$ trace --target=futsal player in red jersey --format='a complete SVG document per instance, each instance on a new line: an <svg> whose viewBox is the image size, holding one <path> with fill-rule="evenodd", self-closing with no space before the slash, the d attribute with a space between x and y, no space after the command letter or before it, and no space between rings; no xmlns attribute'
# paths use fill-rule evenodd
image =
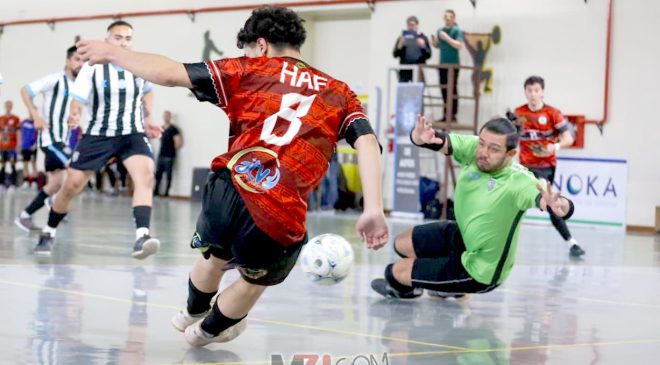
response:
<svg viewBox="0 0 660 365"><path fill-rule="evenodd" d="M16 185L17 174L16 169L16 158L17 154L16 150L20 140L20 120L16 115L12 114L13 102L8 100L4 103L5 109L5 114L0 116L0 164L1 168L0 173L0 187L4 189L6 184L7 188L13 189ZM5 164L8 162L11 168L11 174L8 182L5 181Z"/></svg>
<svg viewBox="0 0 660 365"><path fill-rule="evenodd" d="M537 178L542 178L553 183L556 169L556 153L563 147L570 147L573 143L574 139L569 128L569 122L558 109L544 103L544 79L538 76L530 76L524 83L525 93L528 103L515 109L516 123L520 131L520 163L531 170ZM550 219L553 225L565 241L569 247L569 255L576 258L580 257L586 253L572 236L564 220L549 210Z"/></svg>
<svg viewBox="0 0 660 365"><path fill-rule="evenodd" d="M305 216L307 198L323 177L338 140L344 139L357 149L360 174L364 188L364 211L356 223L357 232L370 249L379 249L388 241L388 231L382 208L380 149L361 104L348 86L302 61L299 50L306 37L303 22L296 13L286 8L263 7L254 11L237 35L238 47L245 50L245 56L190 64L179 63L163 56L134 52L97 41L82 41L77 44L82 57L92 63L112 63L156 84L190 88L199 100L215 104L226 112L230 121L229 151L215 158L203 195L203 207L191 245L204 253L192 267L189 283L188 306L172 318L173 324L192 346L203 346L212 342L227 342L245 330L247 314L267 287L281 283L288 276L306 239ZM208 304L216 293L225 269L234 267L240 271L242 277L220 293L214 305Z"/></svg>

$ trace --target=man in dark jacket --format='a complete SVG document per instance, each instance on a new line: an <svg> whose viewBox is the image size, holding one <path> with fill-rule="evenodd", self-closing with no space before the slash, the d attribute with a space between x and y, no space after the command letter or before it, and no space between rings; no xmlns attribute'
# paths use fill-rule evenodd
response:
<svg viewBox="0 0 660 365"><path fill-rule="evenodd" d="M418 32L419 22L416 16L410 16L407 20L407 29L402 31L395 44L393 52L393 56L400 59L400 65L406 65L423 64L432 55L428 38L422 33ZM408 82L413 81L413 70L399 70L399 82Z"/></svg>

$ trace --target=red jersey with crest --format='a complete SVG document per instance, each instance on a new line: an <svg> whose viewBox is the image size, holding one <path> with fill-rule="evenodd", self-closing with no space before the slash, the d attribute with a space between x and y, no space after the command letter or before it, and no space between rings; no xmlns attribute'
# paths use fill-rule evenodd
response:
<svg viewBox="0 0 660 365"><path fill-rule="evenodd" d="M20 122L19 118L15 115L2 115L0 118L0 150L16 150L17 146L17 133L20 128Z"/></svg>
<svg viewBox="0 0 660 365"><path fill-rule="evenodd" d="M326 171L337 141L343 138L347 129L368 121L361 104L347 85L297 59L285 57L268 58L264 57L252 58L242 57L185 65L198 100L214 103L226 112L230 121L230 136L228 152L216 157L212 163L212 170L230 169L233 183L242 197L257 226L268 235L285 246L303 241L306 233L305 222L308 196L319 183Z"/></svg>
<svg viewBox="0 0 660 365"><path fill-rule="evenodd" d="M522 122L520 137L520 163L526 167L541 168L556 167L556 156L539 157L535 155L534 150L545 149L547 145L555 143L559 135L568 129L568 122L559 110L549 105L544 105L539 111L532 111L526 103L515 110L515 114L518 120Z"/></svg>

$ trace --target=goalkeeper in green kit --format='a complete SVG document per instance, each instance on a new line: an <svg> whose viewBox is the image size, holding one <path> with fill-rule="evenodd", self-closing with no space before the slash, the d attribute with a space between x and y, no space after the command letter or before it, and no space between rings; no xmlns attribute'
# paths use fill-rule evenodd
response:
<svg viewBox="0 0 660 365"><path fill-rule="evenodd" d="M515 125L506 118L496 118L489 121L481 128L478 136L465 135L436 131L420 116L415 127L411 132L411 140L415 145L452 155L461 168L454 195L456 221L447 220L417 226L400 234L395 238L394 249L401 258L385 268L385 278L374 279L370 285L377 293L389 298L415 298L423 295L423 289L429 289L432 296L461 298L466 293L483 293L491 291L504 282L510 273L515 261L520 222L526 210L534 207L544 210L550 210L562 219L568 219L573 214L574 206L570 200L553 191L550 184L537 179L528 169L513 161L519 137Z"/></svg>

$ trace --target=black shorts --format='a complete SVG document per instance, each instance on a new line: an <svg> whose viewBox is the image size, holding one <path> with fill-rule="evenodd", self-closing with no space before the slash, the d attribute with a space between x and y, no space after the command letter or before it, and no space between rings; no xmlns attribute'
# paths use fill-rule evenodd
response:
<svg viewBox="0 0 660 365"><path fill-rule="evenodd" d="M302 242L286 247L278 243L257 227L252 217L246 207L240 194L235 190L228 170L223 170L217 173L211 173L204 188L202 200L202 211L197 221L196 232L191 243L192 248L202 248L204 256L207 260L212 255L223 260L230 261L230 267L237 268L245 280L254 284L266 286L276 285L284 281L294 266L307 237Z"/></svg>
<svg viewBox="0 0 660 365"><path fill-rule="evenodd" d="M65 169L71 157L71 149L62 142L56 142L46 147L42 147L42 151L44 152L45 156L45 168L46 172L53 172L59 170Z"/></svg>
<svg viewBox="0 0 660 365"><path fill-rule="evenodd" d="M554 177L556 169L556 167L539 168L535 168L529 167L528 168L536 177L540 179L544 179L551 183L555 182L554 181Z"/></svg>
<svg viewBox="0 0 660 365"><path fill-rule="evenodd" d="M461 233L455 221L441 221L413 227L412 242L416 257L412 272L412 278L413 286L448 293L483 293L494 289L497 285L489 285L480 283L473 279L462 265L461 258L462 253L466 250Z"/></svg>
<svg viewBox="0 0 660 365"><path fill-rule="evenodd" d="M153 159L153 153L152 148L145 134L144 133L109 137L88 135L84 135L79 142L76 149L72 157L70 167L82 171L94 171L99 172L107 163L111 158L115 157L122 161L134 155L144 155Z"/></svg>
<svg viewBox="0 0 660 365"><path fill-rule="evenodd" d="M10 162L15 163L17 155L15 150L4 150L0 151L0 157L2 162Z"/></svg>
<svg viewBox="0 0 660 365"><path fill-rule="evenodd" d="M22 150L21 151L22 161L27 162L29 162L33 160L36 156L36 150L28 149L24 149Z"/></svg>

